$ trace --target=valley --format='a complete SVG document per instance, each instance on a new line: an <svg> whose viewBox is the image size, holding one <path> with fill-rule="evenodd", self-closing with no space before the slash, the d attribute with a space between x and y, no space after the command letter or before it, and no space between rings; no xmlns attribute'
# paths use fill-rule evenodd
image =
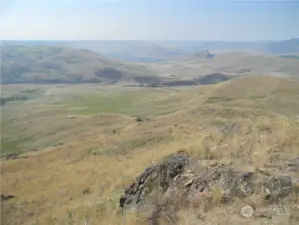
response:
<svg viewBox="0 0 299 225"><path fill-rule="evenodd" d="M219 160L225 164L233 162L237 169L239 164L244 168L262 169L271 164L278 165L289 159L298 155L299 101L299 82L271 76L245 76L213 85L166 88L126 87L116 84L103 86L95 84L71 85L67 84L43 85L32 84L2 85L2 93L7 96L27 93L28 100L9 101L1 107L2 120L1 125L1 147L2 196L14 196L9 200L1 200L3 224L66 224L91 222L98 224L116 224L121 222L125 224L147 224L140 217L132 214L121 216L118 212L118 200L127 185L148 166L166 156L182 149L201 159ZM214 205L205 220L210 222L225 216L225 205ZM191 218L183 208L179 217L182 224L189 224ZM245 220L237 213L232 217L225 217L226 224L231 224L233 219L245 224ZM296 204L296 200L284 200L284 206L289 213ZM289 217L278 217L280 224L285 224ZM253 150L252 161L248 163L247 156ZM298 172L283 172L293 178ZM279 157L276 149L284 153ZM274 157L278 157L275 162L270 161ZM236 203L237 208L242 203Z"/></svg>
<svg viewBox="0 0 299 225"><path fill-rule="evenodd" d="M299 1L187 1L75 0L70 1L0 0L0 196L0 225L299 225L299 25Z"/></svg>

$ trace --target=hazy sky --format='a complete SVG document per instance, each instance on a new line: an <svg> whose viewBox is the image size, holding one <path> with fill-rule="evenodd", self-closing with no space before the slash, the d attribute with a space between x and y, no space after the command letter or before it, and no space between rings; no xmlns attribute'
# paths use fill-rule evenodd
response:
<svg viewBox="0 0 299 225"><path fill-rule="evenodd" d="M128 39L133 40L268 40L285 39L299 37L299 1L226 1L197 0L190 1L184 0L70 0L0 0L0 39L57 39L114 40Z"/></svg>

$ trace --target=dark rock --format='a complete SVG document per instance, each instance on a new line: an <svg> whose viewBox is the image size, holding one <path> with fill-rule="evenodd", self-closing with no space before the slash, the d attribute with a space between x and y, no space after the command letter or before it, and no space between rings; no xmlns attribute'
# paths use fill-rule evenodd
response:
<svg viewBox="0 0 299 225"><path fill-rule="evenodd" d="M83 195L86 195L91 193L91 190L89 188L85 188L82 192Z"/></svg>
<svg viewBox="0 0 299 225"><path fill-rule="evenodd" d="M158 163L146 168L142 174L137 178L135 182L130 185L126 188L125 193L120 199L119 206L124 209L135 209L140 210L147 209L151 206L153 210L159 206L164 205L167 209L172 208L172 211L178 205L182 206L185 202L193 202L204 192L211 196L213 187L217 186L224 194L221 203L227 203L232 202L235 197L237 199L249 197L254 194L263 194L265 198L278 200L287 196L291 193L292 183L292 179L287 176L273 176L270 174L265 174L258 171L252 172L248 172L240 171L234 168L233 164L226 165L210 160L199 160L193 157L184 151L180 151L163 159ZM158 196L159 204L153 203L153 196ZM156 205L153 209L152 205Z"/></svg>
<svg viewBox="0 0 299 225"><path fill-rule="evenodd" d="M8 160L14 160L19 158L19 154L17 153L13 153L6 155L5 159L6 158Z"/></svg>
<svg viewBox="0 0 299 225"><path fill-rule="evenodd" d="M268 195L268 199L270 198L276 200L288 196L291 192L292 185L292 180L290 177L286 176L282 176L280 177L273 177L265 183L265 187L267 188Z"/></svg>
<svg viewBox="0 0 299 225"><path fill-rule="evenodd" d="M231 134L238 131L238 127L237 124L233 123L230 123L226 124L220 127L220 132L226 134Z"/></svg>
<svg viewBox="0 0 299 225"><path fill-rule="evenodd" d="M289 171L295 172L299 171L299 156L297 157L295 157L288 160L286 164L288 168Z"/></svg>
<svg viewBox="0 0 299 225"><path fill-rule="evenodd" d="M9 200L13 198L15 198L15 196L13 195L5 195L1 194L1 201L5 201Z"/></svg>
<svg viewBox="0 0 299 225"><path fill-rule="evenodd" d="M138 117L136 119L137 122L142 122L144 120L142 118Z"/></svg>
<svg viewBox="0 0 299 225"><path fill-rule="evenodd" d="M148 168L146 168L144 172L137 178L135 182L130 185L125 191L125 195L120 198L120 207L125 207L132 204L138 205L143 199L144 201L148 194L155 191L155 189L164 193L165 193L172 181L176 176L182 172L189 158L188 155L180 152L164 159L159 163Z"/></svg>

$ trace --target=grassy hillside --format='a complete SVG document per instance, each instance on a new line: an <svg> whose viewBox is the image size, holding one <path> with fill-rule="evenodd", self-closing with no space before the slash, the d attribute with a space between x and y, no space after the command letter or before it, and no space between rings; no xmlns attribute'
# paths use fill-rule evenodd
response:
<svg viewBox="0 0 299 225"><path fill-rule="evenodd" d="M264 108L276 113L290 116L294 116L299 115L299 82L292 80L287 80L283 78L278 77L260 76L247 76L245 77L237 78L232 80L228 83L220 84L218 88L210 94L209 98L206 101L206 103L214 103L227 106L233 106L253 108Z"/></svg>
<svg viewBox="0 0 299 225"><path fill-rule="evenodd" d="M94 118L101 114L122 115L133 119L140 118L146 120L161 115L165 115L190 108L196 105L205 107L216 106L243 108L250 110L262 109L285 116L296 117L299 113L299 82L276 77L262 76L247 76L238 78L219 84L202 87L176 88L170 89L132 88L117 86L100 87L95 85L83 85L79 86L63 85L46 86L32 85L13 85L3 86L3 98L9 98L14 95L20 97L6 102L1 108L2 118L2 155L10 153L42 148L65 142L69 134L80 132L83 127L75 125L77 121ZM38 125L40 123L47 124L47 129ZM58 128L61 132L65 131L66 135L57 133ZM58 122L52 123L53 119Z"/></svg>
<svg viewBox="0 0 299 225"><path fill-rule="evenodd" d="M159 79L150 71L144 67L135 65L104 57L88 50L82 50L59 47L36 46L4 46L2 50L1 75L1 79L2 83L69 83L96 82L94 83L104 82L111 83L120 81L141 82L155 81Z"/></svg>
<svg viewBox="0 0 299 225"><path fill-rule="evenodd" d="M28 99L7 101L1 108L2 119L1 123L2 133L1 137L2 145L2 155L15 152L21 152L30 150L39 149L65 142L72 138L72 133L83 133L93 129L102 124L109 127L109 123L104 115L102 122L100 114L112 114L111 120L118 115L125 115L133 120L139 117L143 119L153 116L166 114L175 111L179 106L175 98L177 91L154 89L121 87L116 85L110 86L100 86L87 84L78 86L64 85L30 85L25 88L21 85L3 85L3 91L7 97L12 96L28 96ZM88 126L81 127L79 122L86 119L91 120ZM174 103L167 100L174 95ZM46 125L46 129L38 124ZM99 118L99 124L95 122ZM30 95L27 94L34 89Z"/></svg>
<svg viewBox="0 0 299 225"><path fill-rule="evenodd" d="M3 45L2 49L1 78L1 83L41 83L45 84L60 83L109 83L124 82L138 84L149 84L152 86L173 86L205 84L221 82L237 76L248 75L272 75L276 76L298 78L299 64L295 54L289 55L287 54L278 56L262 54L239 52L219 53L215 54L208 51L200 52L161 63L135 63L125 62L103 56L88 50L49 46L35 45L24 46L8 45ZM147 47L149 51L157 52L161 51L142 42ZM135 50L127 46L127 50L131 52ZM207 76L202 80L201 76ZM212 77L208 76L209 74L213 75Z"/></svg>
<svg viewBox="0 0 299 225"><path fill-rule="evenodd" d="M238 78L219 84L194 88L153 89L147 88L126 88L114 86L101 87L94 85L3 85L3 93L15 94L34 89L40 89L35 98L22 102L9 102L1 108L3 119L1 123L2 146L6 146L5 154L25 152L15 160L1 160L2 182L1 194L5 196L13 195L10 200L1 200L2 224L37 224L41 225L56 224L149 224L142 215L127 214L121 215L118 209L118 201L124 190L146 167L170 154L183 149L203 159L211 159L224 164L231 164L246 171L262 171L266 173L273 168L278 173L299 176L298 171L293 173L280 170L290 158L298 156L299 137L298 104L299 82L275 77L252 77ZM235 224L256 224L266 223L288 224L290 218L296 216L295 206L299 204L299 196L280 202L289 214L270 217L245 218L240 215L241 207L247 204L253 204L259 207L265 206L258 195L229 205L212 203L202 217L196 207L191 210L181 209L177 214L177 224ZM214 197L219 196L219 192L213 192ZM275 99L278 103L272 104Z"/></svg>

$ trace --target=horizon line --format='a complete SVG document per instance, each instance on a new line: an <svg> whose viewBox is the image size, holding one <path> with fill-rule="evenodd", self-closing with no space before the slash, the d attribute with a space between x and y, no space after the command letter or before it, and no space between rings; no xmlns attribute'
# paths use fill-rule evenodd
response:
<svg viewBox="0 0 299 225"><path fill-rule="evenodd" d="M171 42L188 41L193 42L191 41L202 42L255 42L274 41L282 41L299 39L299 37L292 37L294 38L280 39L267 39L247 40L219 40L213 39L209 40L191 39L182 39L178 40L174 39L159 39L155 40L145 39L2 39L0 40L1 42L18 41L113 41L111 42L116 41L133 42L131 41L138 42Z"/></svg>

